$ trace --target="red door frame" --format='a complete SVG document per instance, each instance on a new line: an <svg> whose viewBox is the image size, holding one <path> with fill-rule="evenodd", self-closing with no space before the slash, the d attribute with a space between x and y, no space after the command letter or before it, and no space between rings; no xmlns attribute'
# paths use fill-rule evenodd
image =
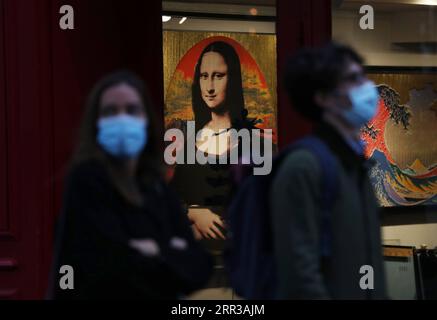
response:
<svg viewBox="0 0 437 320"><path fill-rule="evenodd" d="M7 222L0 234L0 259L2 267L0 269L0 298L24 298L39 297L45 282L42 277L46 259L45 243L49 232L46 222L46 213L52 211L51 201L54 191L48 180L51 173L51 148L49 142L51 136L50 109L49 73L47 68L50 64L49 56L45 55L48 50L47 34L40 19L44 19L45 7L34 1L15 1L5 0L1 2L2 14L2 33L3 53L1 62L3 67L2 72L4 92L1 109L5 117L2 155L6 166L6 176L2 179L6 186L3 192L6 196L6 205L0 213Z"/></svg>
<svg viewBox="0 0 437 320"><path fill-rule="evenodd" d="M300 48L305 47L310 47L324 44L331 39L331 0L303 0L299 1L277 0L277 21L276 25L277 41L278 75L278 135L280 148L282 148L311 130L312 124L297 113L292 107L289 101L287 94L282 86L282 80L284 76L284 67L286 59Z"/></svg>

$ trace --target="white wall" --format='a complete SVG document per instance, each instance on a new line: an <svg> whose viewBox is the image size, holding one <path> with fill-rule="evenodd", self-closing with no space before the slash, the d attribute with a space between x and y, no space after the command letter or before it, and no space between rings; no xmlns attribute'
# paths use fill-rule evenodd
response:
<svg viewBox="0 0 437 320"><path fill-rule="evenodd" d="M426 244L428 248L433 248L437 246L437 224L419 224L396 226L391 226L383 227L383 240L384 244L393 245L412 246L416 246L418 249L421 245Z"/></svg>
<svg viewBox="0 0 437 320"><path fill-rule="evenodd" d="M396 29L401 25L404 29L408 29L413 31L417 30L418 40L421 35L421 25L418 25L418 20L400 19L402 15L391 12L380 12L375 8L375 22L373 30L362 30L359 26L360 16L357 9L353 11L349 10L337 10L333 12L333 39L351 45L361 53L365 58L368 65L383 66L437 66L437 54L428 54L407 52L398 47L393 46L392 42L400 42L400 36Z"/></svg>

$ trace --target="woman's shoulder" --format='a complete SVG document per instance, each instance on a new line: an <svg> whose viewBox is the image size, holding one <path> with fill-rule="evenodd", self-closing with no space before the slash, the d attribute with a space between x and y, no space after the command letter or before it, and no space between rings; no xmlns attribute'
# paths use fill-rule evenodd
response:
<svg viewBox="0 0 437 320"><path fill-rule="evenodd" d="M70 175L74 175L101 174L105 172L104 166L101 162L96 159L90 159L86 160L76 163L75 163L71 166L70 171Z"/></svg>

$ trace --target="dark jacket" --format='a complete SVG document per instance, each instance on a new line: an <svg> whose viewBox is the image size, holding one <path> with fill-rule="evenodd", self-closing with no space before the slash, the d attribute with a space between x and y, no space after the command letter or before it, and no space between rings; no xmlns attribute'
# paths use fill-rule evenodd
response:
<svg viewBox="0 0 437 320"><path fill-rule="evenodd" d="M331 257L322 263L320 252L320 223L321 171L317 159L307 150L298 150L286 156L274 179L270 195L271 201L278 273L278 294L281 299L385 299L385 282L380 234L380 220L378 207L368 175L368 162L362 157L358 156L335 130L327 125L322 125L315 133L327 144L335 156L338 170L338 186L337 197L331 215ZM365 274L360 274L360 268L364 265L371 265L374 271L374 290L363 290L360 286L360 278Z"/></svg>
<svg viewBox="0 0 437 320"><path fill-rule="evenodd" d="M144 197L144 206L135 206L126 201L111 182L105 168L96 161L90 161L74 168L68 178L64 201L64 208L60 218L56 240L55 264L53 282L54 299L174 299L200 288L206 284L212 269L212 260L194 239L186 215L180 210L179 201L164 183L158 182L153 186L142 186L141 190ZM158 243L161 253L159 257L147 257L128 245L129 239L153 239ZM60 290L59 285L59 267L63 265L71 265L74 270L74 290ZM177 250L170 247L170 239L175 236L186 240L189 247L185 250Z"/></svg>

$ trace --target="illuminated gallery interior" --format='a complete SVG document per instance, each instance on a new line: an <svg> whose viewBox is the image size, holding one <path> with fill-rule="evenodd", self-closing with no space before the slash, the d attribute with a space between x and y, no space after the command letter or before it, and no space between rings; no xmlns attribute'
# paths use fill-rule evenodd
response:
<svg viewBox="0 0 437 320"><path fill-rule="evenodd" d="M210 108L230 87L220 87L220 81L230 70L230 59L238 61L239 88L247 118L276 152L309 132L314 125L292 109L283 85L286 59L300 48L317 46L331 40L351 46L363 57L368 78L375 83L379 95L376 115L360 131L365 154L374 164L369 173L381 214L381 233L388 294L391 299L437 299L437 1L425 0L335 0L329 1L247 0L131 1L130 6L116 0L71 1L74 12L74 30L58 28L60 0L44 1L0 0L0 299L44 299L53 258L52 252L58 216L62 209L65 180L81 120L86 97L96 81L112 70L126 68L138 73L147 84L160 129L176 128L186 134L190 121L199 119L195 109L195 94L203 95L202 79L207 82L208 70L201 70L200 62L207 57L211 65L226 66L222 73L215 71L216 87L203 99ZM174 186L189 215L206 209L212 217L222 217L228 208L225 199L227 167L210 169L198 164L193 167L179 162L166 166L165 177ZM199 236L214 259L214 275L206 287L189 295L188 299L242 299L231 289L227 279L223 255L226 245L224 239L205 239L200 232ZM213 134L216 143L230 134L226 130ZM218 231L226 239L226 227ZM206 153L198 143L192 147ZM223 154L225 149L219 148L215 156ZM215 52L226 52L226 59ZM201 125L208 129L208 120ZM350 247L351 256L356 248Z"/></svg>

